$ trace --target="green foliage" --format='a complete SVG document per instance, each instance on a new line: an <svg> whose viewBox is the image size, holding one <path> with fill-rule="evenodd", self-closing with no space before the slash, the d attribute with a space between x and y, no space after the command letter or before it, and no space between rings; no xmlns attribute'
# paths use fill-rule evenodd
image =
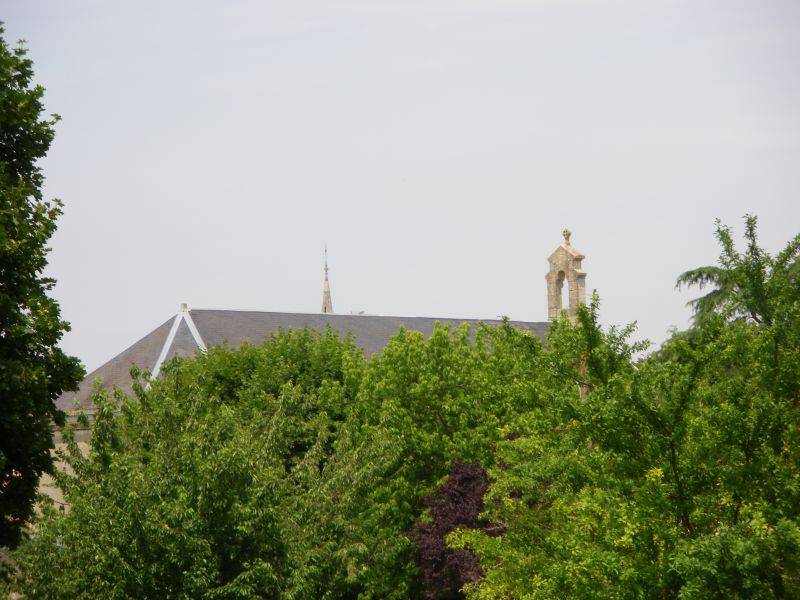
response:
<svg viewBox="0 0 800 600"><path fill-rule="evenodd" d="M541 352L540 343L529 334L521 334L507 325L498 329L480 328L473 343L467 327L452 331L438 326L427 341L417 332L401 331L368 366L362 379L347 431L338 448L353 466L361 461L359 454L369 448L372 454L378 449L384 457L373 486L354 506L346 547L359 548L348 567L348 594L330 597L405 598L415 595L415 570L410 559L410 542L406 536L423 507L423 500L447 475L452 461L462 458L484 467L492 462L492 449L501 436L501 423L518 407L532 403L532 389L522 381L525 358ZM323 590L318 588L310 597L320 597Z"/></svg>
<svg viewBox="0 0 800 600"><path fill-rule="evenodd" d="M452 464L462 460L491 475L479 529L457 529L445 537L452 549L474 552L481 566L462 554L473 575L464 593L470 598L800 598L800 280L795 269L798 239L774 258L757 246L754 220L749 219L747 251L737 254L726 228L718 227L723 253L716 281L733 282L689 332L677 333L656 352L638 359L646 345L630 343L633 327L601 329L596 295L572 323L565 317L551 324L545 350L531 334L510 327L449 330L438 326L429 338L401 330L378 356L367 361L349 338L303 330L276 334L259 347L215 348L192 359L175 359L149 388L137 385L135 399L99 391L91 452L84 457L73 443L68 459L75 474L58 475L70 509L64 516L48 508L34 524L34 535L13 554L17 567L11 588L36 597L103 597L348 599L435 597L437 591L422 589L408 532L443 515L426 513L425 498L445 481ZM454 492L441 499L453 516L463 512Z"/></svg>
<svg viewBox="0 0 800 600"><path fill-rule="evenodd" d="M2 37L3 29L0 25L0 546L13 546L19 541L22 527L31 516L40 474L52 470L52 422L62 422L63 414L56 410L54 401L63 391L74 389L84 374L76 358L65 356L57 346L68 326L60 317L58 304L47 295L54 285L54 280L41 276L47 263L47 243L56 228L56 219L61 213L60 201L43 201L41 189L43 177L36 162L48 152L57 118L43 119L43 87L33 85L32 63L21 44L11 50Z"/></svg>
<svg viewBox="0 0 800 600"><path fill-rule="evenodd" d="M730 228L716 221L716 236L723 250L718 265L701 267L683 273L678 278L676 287L696 286L701 289L707 286L715 287L708 294L688 302L695 312L695 326L717 312L727 318L742 317L768 325L776 318L781 318L780 309L787 300L783 295L797 289L800 273L800 235L796 236L781 253L773 257L758 245L757 234L757 217L748 214L745 218L745 237L747 249L743 255L736 250Z"/></svg>
<svg viewBox="0 0 800 600"><path fill-rule="evenodd" d="M479 330L473 343L469 331L437 328L427 341L418 333L400 332L380 356L367 363L351 340L305 330L277 334L260 347L216 348L193 359L174 360L148 390L138 384L135 399L98 390L91 452L84 458L75 446L67 458L75 474L58 476L71 510L63 516L49 510L35 524L36 535L14 555L20 567L14 586L43 597L163 597L406 598L414 595L418 584L407 533L421 512L425 496L447 475L450 463L460 455L488 465L503 422L517 405L530 404L530 387L520 383L522 358L540 353L539 342L507 327Z"/></svg>
<svg viewBox="0 0 800 600"><path fill-rule="evenodd" d="M485 516L506 530L498 539L475 531L458 531L449 538L454 547L469 547L479 554L487 577L468 594L474 598L549 598L556 597L661 598L800 597L800 448L798 388L800 381L800 285L787 266L797 254L797 238L775 259L756 246L754 219L747 219L748 248L744 255L735 254L727 228L718 229L723 248L721 281L732 282L713 311L703 315L689 334L677 334L656 353L635 363L631 359L637 349L625 341L630 331L604 333L597 324L597 301L581 310L577 325L562 321L552 328L547 359L538 364L544 385L541 404L509 426L517 436L500 444ZM573 380L583 380L582 393Z"/></svg>

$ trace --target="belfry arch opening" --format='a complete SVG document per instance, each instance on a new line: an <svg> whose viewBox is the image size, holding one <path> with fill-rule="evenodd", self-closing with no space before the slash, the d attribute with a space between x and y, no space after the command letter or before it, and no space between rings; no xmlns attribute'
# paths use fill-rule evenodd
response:
<svg viewBox="0 0 800 600"><path fill-rule="evenodd" d="M564 271L559 271L556 280L558 307L559 311L560 311L569 306L569 282L565 286L566 275Z"/></svg>

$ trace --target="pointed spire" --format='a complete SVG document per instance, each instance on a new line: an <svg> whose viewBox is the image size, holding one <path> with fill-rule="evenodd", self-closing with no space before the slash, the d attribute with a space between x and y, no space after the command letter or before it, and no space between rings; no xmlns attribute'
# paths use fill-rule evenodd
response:
<svg viewBox="0 0 800 600"><path fill-rule="evenodd" d="M332 304L328 274L327 245L325 245L324 256L324 273L323 290L322 309L322 313L333 313L333 308Z"/></svg>

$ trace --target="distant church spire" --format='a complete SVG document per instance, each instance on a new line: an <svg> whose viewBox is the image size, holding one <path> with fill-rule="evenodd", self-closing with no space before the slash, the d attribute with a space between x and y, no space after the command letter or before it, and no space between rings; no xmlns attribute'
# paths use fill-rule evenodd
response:
<svg viewBox="0 0 800 600"><path fill-rule="evenodd" d="M324 268L323 294L322 305L322 313L333 313L333 309L328 275L327 246L325 244L324 257L325 257Z"/></svg>

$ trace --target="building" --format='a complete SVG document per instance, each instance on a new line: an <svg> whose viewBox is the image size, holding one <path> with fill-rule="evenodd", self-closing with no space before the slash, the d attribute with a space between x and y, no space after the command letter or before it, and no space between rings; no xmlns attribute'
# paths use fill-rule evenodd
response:
<svg viewBox="0 0 800 600"><path fill-rule="evenodd" d="M208 347L226 344L234 348L246 342L257 344L279 330L308 327L324 331L328 326L341 334L349 333L368 356L379 352L400 327L429 335L436 322L457 326L466 323L474 327L480 322L489 325L498 325L501 321L472 319L334 314L329 281L326 249L324 270L322 307L320 313L292 313L226 310L192 309L181 303L179 311L136 342L87 375L77 392L64 393L57 401L57 407L69 413L82 409L91 414L94 408L91 403L94 382L99 378L104 386L131 392L130 369L135 366L157 378L164 363L176 356L193 356L197 351L204 352ZM570 244L570 231L564 230L564 240L548 258L549 268L547 275L548 320L557 319L563 309L573 318L579 305L585 301L585 272L580 268L584 256ZM528 330L543 340L548 328L547 322L532 322L512 321L515 327ZM567 306L562 306L564 282L568 287Z"/></svg>
<svg viewBox="0 0 800 600"><path fill-rule="evenodd" d="M95 411L92 402L93 388L97 379L108 389L118 388L128 394L132 387L130 372L134 366L156 378L165 362L177 356L192 356L211 347L225 344L235 348L244 343L260 344L272 334L281 330L308 327L323 331L328 327L342 334L350 334L368 356L379 352L400 327L429 335L437 322L455 327L466 323L474 327L479 323L498 326L501 321L472 319L334 314L329 280L326 248L321 313L292 313L226 310L192 309L181 303L179 311L136 342L87 375L76 392L65 393L57 401L58 408L73 416L82 409L90 415ZM562 242L548 258L549 268L547 275L548 321L559 317L563 309L571 317L575 316L578 306L585 302L585 273L580 266L584 256L570 244L570 231L564 229ZM512 321L513 326L527 330L544 340L549 322L532 322ZM62 504L60 491L52 487L50 477L42 479L42 490ZM81 447L87 448L91 430L76 430L76 439ZM565 281L567 285L566 303L563 298ZM56 445L62 445L56 432Z"/></svg>
<svg viewBox="0 0 800 600"><path fill-rule="evenodd" d="M322 331L328 326L343 335L349 333L368 356L379 352L400 327L429 335L437 322L457 326L466 323L474 327L480 322L489 325L498 325L501 321L472 319L334 314L329 281L326 249L324 270L322 307L320 313L292 313L228 310L192 309L181 303L179 311L136 342L87 375L77 392L64 393L57 401L58 408L71 413L82 409L91 414L94 408L91 403L94 382L99 378L104 386L131 392L130 369L135 366L157 378L164 363L176 356L193 356L197 351L204 352L208 347L226 344L234 348L246 342L257 344L279 330L308 327ZM556 319L564 308L570 317L574 317L578 306L585 301L585 272L580 268L584 256L570 244L570 231L564 230L564 240L548 258L549 268L547 275L548 320ZM547 322L532 322L512 321L512 326L528 330L543 340L548 327ZM562 306L564 282L568 287L567 306Z"/></svg>

